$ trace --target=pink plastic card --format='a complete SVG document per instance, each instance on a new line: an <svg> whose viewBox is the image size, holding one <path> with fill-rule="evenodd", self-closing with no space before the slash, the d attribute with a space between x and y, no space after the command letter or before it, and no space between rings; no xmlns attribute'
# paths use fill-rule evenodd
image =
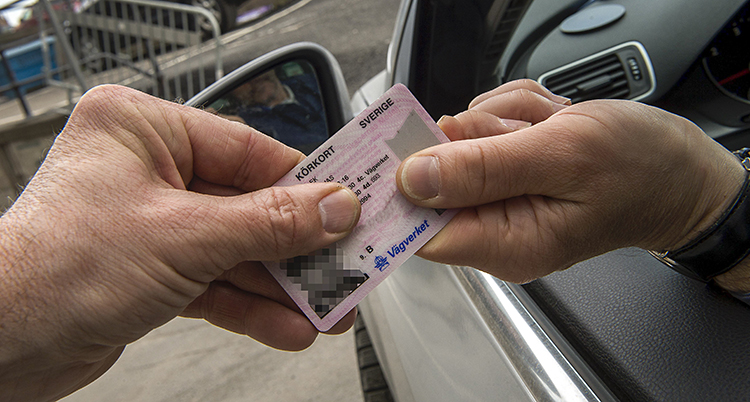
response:
<svg viewBox="0 0 750 402"><path fill-rule="evenodd" d="M284 261L264 262L266 266L313 324L321 331L327 331L361 301L365 296L446 225L457 211L419 208L407 201L397 189L395 177L397 168L405 158L418 150L450 141L405 86L399 84L387 91L384 95L351 121L274 185L283 186L315 182L338 182L355 192L359 199L362 207L359 223L348 237L326 248L309 255L301 256Z"/></svg>

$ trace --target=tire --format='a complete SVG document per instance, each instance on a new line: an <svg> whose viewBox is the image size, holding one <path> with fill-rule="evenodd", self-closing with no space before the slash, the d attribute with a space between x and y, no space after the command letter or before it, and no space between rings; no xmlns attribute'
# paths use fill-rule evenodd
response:
<svg viewBox="0 0 750 402"><path fill-rule="evenodd" d="M394 400L384 376L362 317L360 315L356 318L355 325L355 342L357 351L358 363L360 374L360 380L364 396L365 402L393 402Z"/></svg>

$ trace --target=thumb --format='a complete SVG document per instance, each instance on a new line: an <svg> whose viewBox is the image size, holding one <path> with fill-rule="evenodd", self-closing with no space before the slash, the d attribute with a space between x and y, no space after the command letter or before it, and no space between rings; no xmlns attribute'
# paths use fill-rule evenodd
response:
<svg viewBox="0 0 750 402"><path fill-rule="evenodd" d="M431 208L457 208L481 205L526 194L536 194L553 189L560 183L567 183L560 177L568 174L556 161L564 157L564 150L554 149L540 140L536 147L533 143L544 136L539 128L540 124L524 130L496 136L458 141L437 145L415 153L402 162L396 174L397 184L402 194L413 203L419 206ZM547 156L541 159L539 155Z"/></svg>
<svg viewBox="0 0 750 402"><path fill-rule="evenodd" d="M286 187L272 187L233 197L221 197L185 192L176 196L177 201L168 203L171 207L153 220L160 222L159 237L169 243L160 246L158 251L163 262L174 267L184 276L193 280L206 283L213 280L225 270L243 261L254 260L279 260L307 254L337 241L348 235L358 221L360 213L360 203L351 191L335 183L309 184ZM175 197L174 190L168 190L170 197Z"/></svg>

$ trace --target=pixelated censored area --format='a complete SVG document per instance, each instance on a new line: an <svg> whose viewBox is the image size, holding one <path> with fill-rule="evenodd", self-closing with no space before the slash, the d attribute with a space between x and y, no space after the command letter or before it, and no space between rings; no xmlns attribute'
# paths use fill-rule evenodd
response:
<svg viewBox="0 0 750 402"><path fill-rule="evenodd" d="M301 256L286 260L280 263L281 270L287 277L307 295L308 303L317 315L322 318L370 277L357 269L352 269L347 262L340 247L320 249L311 255Z"/></svg>

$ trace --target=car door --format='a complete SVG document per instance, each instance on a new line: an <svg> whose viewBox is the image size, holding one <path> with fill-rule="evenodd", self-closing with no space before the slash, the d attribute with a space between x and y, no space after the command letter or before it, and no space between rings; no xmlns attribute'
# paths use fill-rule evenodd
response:
<svg viewBox="0 0 750 402"><path fill-rule="evenodd" d="M750 309L723 291L673 272L643 250L631 248L611 252L523 286L508 284L466 267L451 267L413 258L361 303L362 314L388 383L397 400L519 400L527 399L628 400L745 400L748 394ZM595 5L585 1L407 1L403 3L390 51L388 70L356 94L353 103L357 109L393 83L405 83L435 118L463 110L474 96L505 81L518 78L544 79L547 72L569 72L589 61L613 55L632 82L636 72L644 73L645 91L633 86L628 93L612 97L635 98L682 114L697 122L708 134L732 148L749 144L750 132L742 117L750 110L747 103L736 102L738 112L727 105L716 116L704 111L725 101L724 97L695 105L695 97L708 97L711 80L694 77L704 73L704 59L717 35L737 27L737 17L749 7L744 0L637 3L611 0L626 11L618 19L585 32L564 33L559 26L568 18ZM607 95L583 95L579 101ZM639 68L631 68L629 53Z"/></svg>

